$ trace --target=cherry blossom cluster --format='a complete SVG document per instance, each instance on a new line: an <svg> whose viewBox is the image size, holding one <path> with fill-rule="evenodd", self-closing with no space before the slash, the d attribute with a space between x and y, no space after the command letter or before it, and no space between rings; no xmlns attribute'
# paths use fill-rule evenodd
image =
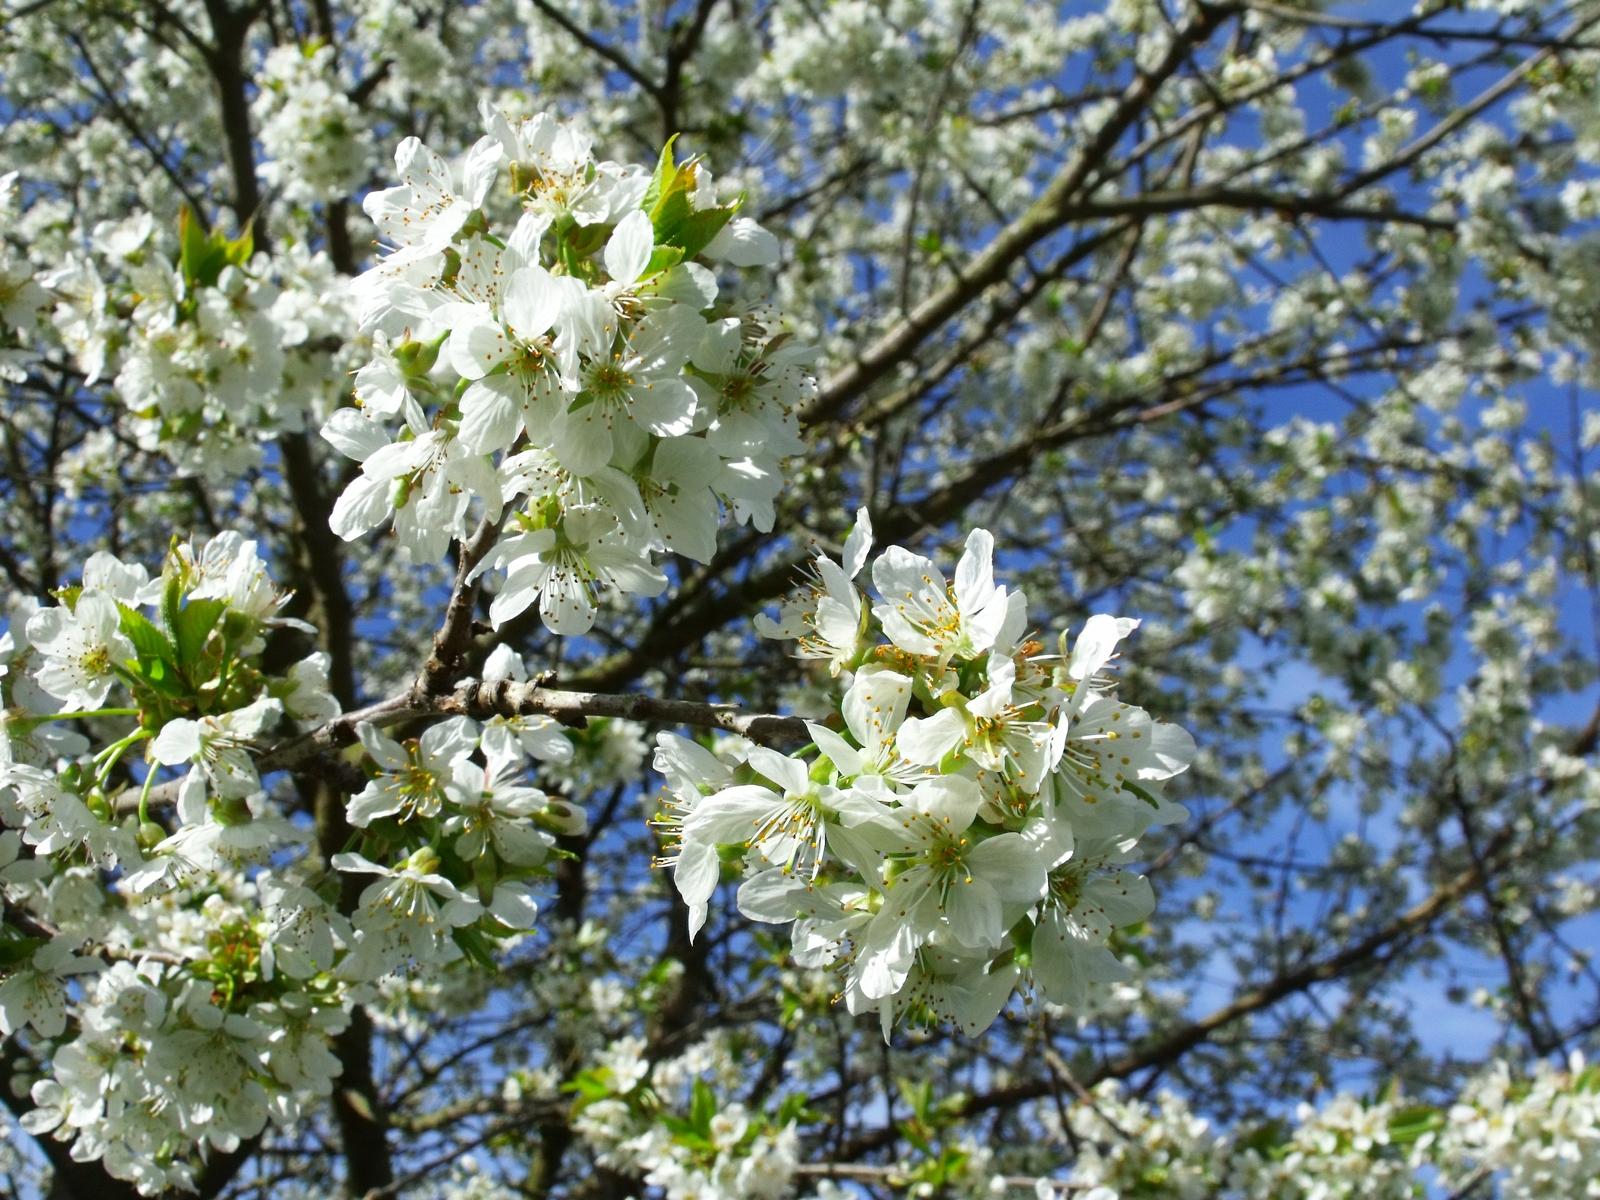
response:
<svg viewBox="0 0 1600 1200"><path fill-rule="evenodd" d="M401 742L366 721L355 726L371 779L345 802L355 839L327 870L293 852L305 840L262 775L275 749L339 716L323 652L272 672L261 658L276 628L312 629L281 612L289 597L274 586L253 542L226 532L199 546L175 542L158 575L100 552L52 607L20 602L0 643L0 889L8 914L0 940L0 1036L26 1031L50 1044L47 1073L31 1082L30 1131L74 1142L73 1152L152 1193L189 1181L189 1146L228 1151L272 1119L287 1120L326 1098L339 1065L326 1044L371 985L401 968L493 960L493 943L532 928L537 913L530 890L561 833L583 832L583 811L520 781L530 757L558 767L574 759L573 745L548 717L451 718ZM485 679L526 678L520 659L503 647L484 666ZM376 877L346 910L339 907L339 872Z"/></svg>
<svg viewBox="0 0 1600 1200"><path fill-rule="evenodd" d="M249 228L235 237L204 228L190 210L181 211L176 240L147 212L99 224L89 249L68 251L62 264L38 277L51 311L45 330L69 353L85 388L109 380L138 448L168 456L182 472L218 481L233 481L262 461L262 443L284 432L297 432L336 395L345 352L336 347L351 334L343 281L324 252L291 246L270 258L257 252Z"/></svg>
<svg viewBox="0 0 1600 1200"><path fill-rule="evenodd" d="M677 164L669 142L655 170L594 159L587 135L544 114L517 122L485 107L486 134L453 166L413 136L396 150L400 185L370 194L364 204L390 251L354 282L362 327L373 334L375 353L355 377L356 406L335 412L323 435L362 467L335 506L331 525L348 540L387 522L416 561L436 561L454 539L465 539L473 510L508 531L483 565L500 581L490 612L496 627L534 605L548 629L568 635L590 630L602 589L653 597L668 585L654 558L667 550L703 562L713 555L720 506L764 531L772 527L781 459L800 450L794 408L812 386L803 352L765 310L736 310L718 302L718 279L708 262L743 268L776 262L776 240L718 197L711 175L697 159Z"/></svg>
<svg viewBox="0 0 1600 1200"><path fill-rule="evenodd" d="M339 85L331 45L290 45L275 47L264 56L260 76L261 88L252 106L264 155L260 171L265 182L281 190L284 200L298 205L343 198L359 187L369 164L363 147L361 114Z"/></svg>
<svg viewBox="0 0 1600 1200"><path fill-rule="evenodd" d="M100 551L87 560L80 585L57 592L59 603L45 608L28 599L15 606L3 639L4 752L0 770L0 816L37 855L81 855L107 869L121 867L134 892L165 888L229 862L257 856L291 835L277 822L252 819L263 788L249 748L269 732L297 721L320 722L339 712L327 688L327 656L315 653L278 674L266 672L258 658L275 626L311 627L279 613L288 597L274 587L252 541L230 531L197 547L176 542L159 576ZM163 774L175 790L180 829L168 838L148 817L149 793ZM139 781L134 808L120 783L131 775ZM93 730L99 748L68 723ZM142 825L124 820L136 811Z"/></svg>
<svg viewBox="0 0 1600 1200"><path fill-rule="evenodd" d="M654 764L667 784L667 805L657 821L671 843L666 858L698 933L728 858L743 864L738 909L751 920L793 924L793 953L801 966L837 968L851 1012L877 1011L886 1034L898 1016L951 1021L971 1035L987 1028L1024 977L1054 1003L1082 1008L1092 989L1128 976L1110 941L1115 930L1139 924L1154 906L1148 881L1123 869L1147 828L1184 819L1186 810L1162 796L1162 783L1188 768L1195 750L1189 734L1117 699L1109 667L1136 620L1094 615L1052 655L1028 634L1025 596L994 581L992 537L982 529L971 533L951 584L932 561L893 545L870 566L875 604L856 587L872 546L871 526L863 509L838 561L817 555L814 580L774 618L757 618L761 634L797 641L799 655L826 663L840 686L835 714L807 724L815 753L791 755L753 744L733 763L678 735L661 733Z"/></svg>
<svg viewBox="0 0 1600 1200"><path fill-rule="evenodd" d="M242 871L303 839L270 801L252 753L261 741L337 715L321 652L274 672L261 662L268 636L279 626L309 627L280 613L288 597L274 587L252 541L226 532L199 546L176 542L157 576L102 551L87 562L80 585L58 591L56 605L16 604L0 646L0 692L5 708L0 753L0 887L9 916L0 943L0 1034L30 1033L35 1048L50 1042L47 1074L32 1080L28 1130L70 1142L79 1161L103 1160L108 1170L152 1193L188 1182L192 1166L181 1148L201 1143L224 1152L260 1130L270 1113L286 1120L326 1094L338 1067L325 1042L345 1022L345 1007L325 973L333 961L332 909L321 896L288 876Z"/></svg>
<svg viewBox="0 0 1600 1200"><path fill-rule="evenodd" d="M624 1036L597 1053L593 1065L575 1075L569 1090L576 1092L574 1131L595 1150L597 1163L612 1170L639 1175L668 1200L693 1200L697 1197L720 1196L775 1200L791 1195L802 1150L795 1120L802 1106L797 1095L769 1115L731 1097L718 1096L719 1075L730 1092L740 1084L737 1057L717 1039L693 1044L682 1055L652 1062L644 1039Z"/></svg>
<svg viewBox="0 0 1600 1200"><path fill-rule="evenodd" d="M332 866L342 872L377 876L363 892L353 918L352 952L339 963L339 976L352 981L375 981L404 966L442 967L466 953L481 963L493 964L493 939L532 929L538 912L529 881L543 876L558 834L580 834L588 827L584 810L523 781L529 758L560 765L573 759L573 746L549 717L494 717L483 725L460 715L431 726L417 737L397 742L366 721L356 728L374 776L346 805L348 823L360 832L357 849L333 855ZM502 645L485 665L485 680L527 677L520 658Z"/></svg>

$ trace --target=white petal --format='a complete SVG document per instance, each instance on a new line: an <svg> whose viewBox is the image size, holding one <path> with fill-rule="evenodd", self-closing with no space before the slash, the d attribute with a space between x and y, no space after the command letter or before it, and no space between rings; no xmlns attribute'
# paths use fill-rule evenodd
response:
<svg viewBox="0 0 1600 1200"><path fill-rule="evenodd" d="M562 291L554 285L552 277L539 265L516 270L507 286L502 308L504 318L519 340L526 343L547 333L556 322L561 310Z"/></svg>
<svg viewBox="0 0 1600 1200"><path fill-rule="evenodd" d="M857 510L855 524L845 542L841 565L847 577L853 579L860 571L872 546L873 536L870 515L867 508L862 507Z"/></svg>
<svg viewBox="0 0 1600 1200"><path fill-rule="evenodd" d="M509 448L515 440L520 426L522 391L521 386L508 376L498 375L472 383L461 397L461 423L459 433L461 442L476 453L490 454Z"/></svg>
<svg viewBox="0 0 1600 1200"><path fill-rule="evenodd" d="M921 765L935 766L962 742L966 734L965 719L959 710L947 707L931 718L907 718L895 734L895 745L900 754L910 762Z"/></svg>
<svg viewBox="0 0 1600 1200"><path fill-rule="evenodd" d="M625 286L637 282L647 265L654 248L654 232L649 216L641 210L634 210L618 223L606 245L603 257L606 269L613 282Z"/></svg>
<svg viewBox="0 0 1600 1200"><path fill-rule="evenodd" d="M1090 617L1076 639L1069 665L1069 673L1074 680L1086 680L1099 672L1111 658L1118 643L1139 625L1137 619L1113 617L1105 614L1098 614Z"/></svg>

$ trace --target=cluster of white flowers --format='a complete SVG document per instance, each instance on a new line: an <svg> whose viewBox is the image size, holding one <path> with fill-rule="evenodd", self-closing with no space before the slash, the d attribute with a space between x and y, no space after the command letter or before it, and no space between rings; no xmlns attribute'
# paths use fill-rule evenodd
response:
<svg viewBox="0 0 1600 1200"><path fill-rule="evenodd" d="M336 871L376 875L347 917L337 909L338 877L283 852L304 840L261 777L259 760L275 738L338 716L323 652L271 673L260 662L273 627L311 628L280 613L289 596L275 588L253 542L226 532L197 547L177 542L157 575L100 552L54 606L16 605L0 645L0 896L23 916L0 933L0 1035L29 1029L46 1074L32 1082L28 1130L74 1142L73 1154L153 1192L187 1182L193 1164L184 1146L228 1150L272 1119L288 1120L327 1095L339 1066L326 1044L375 981L410 963L436 967L464 956L492 962L494 941L531 928L537 913L530 887L560 833L582 833L587 821L578 806L519 782L528 758L565 765L574 746L549 718L450 719L403 743L362 722L358 737L372 761L372 780L346 803L358 840L330 863ZM520 660L503 647L485 665L487 679L526 675Z"/></svg>
<svg viewBox="0 0 1600 1200"><path fill-rule="evenodd" d="M1246 1197L1311 1196L1357 1200L1405 1200L1420 1194L1419 1174L1427 1173L1462 1194L1493 1180L1496 1195L1512 1200L1591 1196L1600 1173L1600 1073L1574 1054L1563 1071L1542 1060L1526 1075L1497 1060L1468 1082L1455 1103L1443 1107L1409 1100L1395 1088L1368 1100L1341 1092L1320 1105L1300 1104L1289 1119L1275 1118L1225 1129L1195 1112L1181 1097L1164 1092L1150 1101L1130 1097L1115 1081L1096 1086L1090 1099L1069 1108L1064 1126L1052 1111L1043 1112L1054 1136L1078 1148L1071 1167L1061 1179L1040 1179L1039 1195L1140 1194L1152 1188L1180 1196L1223 1195Z"/></svg>
<svg viewBox="0 0 1600 1200"><path fill-rule="evenodd" d="M337 374L336 355L322 344L325 338L344 339L350 332L340 299L345 287L325 253L292 249L271 260L256 253L249 229L233 239L205 229L187 208L181 215L175 256L169 237L147 212L96 227L91 253L70 252L64 265L40 277L53 305L50 329L72 355L87 387L109 376L116 396L129 412L129 431L141 449L166 453L182 471L215 480L234 480L261 460L261 442L284 431L299 431L328 386L307 387L305 383Z"/></svg>
<svg viewBox="0 0 1600 1200"><path fill-rule="evenodd" d="M285 45L272 48L265 56L259 78L261 86L252 107L264 156L259 172L268 186L278 187L287 202L300 204L344 198L360 185L368 165L363 147L361 114L340 86L331 45Z"/></svg>
<svg viewBox="0 0 1600 1200"><path fill-rule="evenodd" d="M0 237L0 381L18 382L25 378L25 365L31 358L26 348L36 327L38 311L46 301L46 294L33 277L34 269L25 253ZM16 215L18 173L13 171L0 175L0 219L10 223Z"/></svg>
<svg viewBox="0 0 1600 1200"><path fill-rule="evenodd" d="M1504 1062L1493 1063L1464 1090L1458 1103L1449 1108L1432 1152L1451 1181L1464 1189L1479 1174L1494 1174L1503 1200L1535 1200L1555 1196L1593 1196L1600 1192L1600 1069L1589 1065L1574 1052L1564 1071L1540 1061L1530 1075L1518 1077Z"/></svg>
<svg viewBox="0 0 1600 1200"><path fill-rule="evenodd" d="M573 1086L579 1097L574 1130L592 1148L600 1165L639 1176L668 1200L694 1200L706 1197L739 1197L743 1200L777 1200L791 1194L801 1153L793 1108L766 1115L737 1100L720 1100L705 1075L719 1072L739 1081L739 1061L715 1040L696 1043L679 1056L651 1063L643 1040L623 1037L597 1054L595 1065L577 1076Z"/></svg>
<svg viewBox="0 0 1600 1200"><path fill-rule="evenodd" d="M522 781L529 758L560 765L573 759L573 746L550 718L536 716L491 719L486 727L461 716L433 725L418 737L399 744L365 722L358 727L359 738L377 773L346 805L349 824L361 831L360 850L334 855L332 865L341 871L379 876L362 894L354 919L353 951L338 966L342 979L372 982L409 963L438 967L468 952L492 962L489 946L468 931L487 916L486 928L499 932L531 930L538 912L528 880L542 871L559 834L582 834L588 826L584 810ZM502 645L486 664L485 677L492 680L526 675L519 658Z"/></svg>
<svg viewBox="0 0 1600 1200"><path fill-rule="evenodd" d="M27 1130L74 1142L73 1153L152 1193L188 1182L192 1164L174 1147L201 1143L225 1152L260 1129L271 1111L286 1119L308 1098L325 1096L337 1065L324 1043L345 1020L343 1003L318 976L332 964L332 910L314 892L260 875L247 889L257 897L248 914L217 895L198 897L301 837L270 802L250 750L279 725L320 722L340 711L327 689L327 656L316 653L275 675L258 661L271 627L299 623L278 615L287 597L273 587L253 541L225 532L199 547L176 543L158 576L101 552L87 562L81 585L58 592L59 605L18 604L0 644L0 692L5 708L0 754L0 894L28 919L6 925L0 944L0 1034L28 1029L50 1043L47 1075L32 1081ZM169 825L155 820L148 803L161 776L176 795ZM97 881L108 871L128 908L114 909Z"/></svg>
<svg viewBox="0 0 1600 1200"><path fill-rule="evenodd" d="M675 164L669 142L655 171L594 159L587 136L542 114L516 123L485 107L486 133L455 168L413 137L395 153L401 185L368 195L365 205L391 252L355 282L363 328L373 331L377 352L355 377L358 407L336 411L323 435L362 467L333 512L333 529L349 540L387 521L417 561L434 561L466 530L474 499L488 521L506 520L510 531L484 565L504 574L490 612L496 626L535 604L549 629L567 635L591 629L601 588L651 596L668 585L653 556L667 550L706 562L714 552L719 503L762 530L771 529L781 459L800 449L794 408L812 386L803 352L780 330L772 313L719 308L717 277L700 259L748 267L776 262L775 239L717 199L713 179L698 160ZM492 215L503 206L490 190L501 177L509 181L514 209L503 226Z"/></svg>
<svg viewBox="0 0 1600 1200"><path fill-rule="evenodd" d="M1107 669L1136 620L1090 617L1069 650L1064 634L1054 655L1028 636L1024 595L994 582L990 534L972 532L951 586L933 562L895 546L883 551L869 570L879 601L869 606L853 581L866 565L872 533L864 509L844 548L842 564L818 555L815 583L759 628L766 636L798 640L800 655L826 661L841 684L836 720L808 723L817 754L809 759L754 745L733 765L681 736L660 734L655 762L671 796L659 822L673 843L667 860L698 932L721 876L724 846L741 848L749 874L738 891L738 909L753 920L793 924L793 952L802 966L837 966L851 1012L878 1011L886 1035L897 1014L952 1021L972 1035L989 1026L1023 975L1055 1003L1082 1008L1091 988L1126 977L1127 970L1108 942L1114 930L1142 922L1154 904L1148 881L1123 869L1147 828L1184 819L1186 810L1162 797L1162 783L1188 768L1195 750L1188 733L1117 700Z"/></svg>

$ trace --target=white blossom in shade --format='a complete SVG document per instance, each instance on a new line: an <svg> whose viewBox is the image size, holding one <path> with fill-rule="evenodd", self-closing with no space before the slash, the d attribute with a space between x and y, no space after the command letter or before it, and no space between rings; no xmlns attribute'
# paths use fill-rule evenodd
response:
<svg viewBox="0 0 1600 1200"><path fill-rule="evenodd" d="M443 827L446 835L455 835L454 852L463 860L470 863L490 852L502 862L521 868L542 863L556 843L553 835L533 823L532 818L545 810L548 797L539 789L519 783L524 758L518 752L509 757L488 756L487 766L462 759L456 761L448 790L451 812Z"/></svg>
<svg viewBox="0 0 1600 1200"><path fill-rule="evenodd" d="M811 386L806 370L811 353L780 335L770 337L763 321L753 318L726 317L710 324L692 360L697 373L693 380L707 411L716 417L706 437L727 458L736 460L748 456L767 460L786 457L803 451L795 410Z"/></svg>
<svg viewBox="0 0 1600 1200"><path fill-rule="evenodd" d="M758 871L743 881L735 898L739 911L749 919L774 924L792 924L792 953L798 965L810 968L828 967L846 956L846 947L873 918L874 893L855 883L818 883L778 867Z"/></svg>
<svg viewBox="0 0 1600 1200"><path fill-rule="evenodd" d="M79 943L70 937L56 936L36 949L27 961L0 977L0 1035L10 1035L25 1026L31 1026L38 1035L48 1038L58 1037L65 1031L67 998L66 981L76 975L99 970L99 961L75 954Z"/></svg>
<svg viewBox="0 0 1600 1200"><path fill-rule="evenodd" d="M272 1003L253 1005L247 1016L262 1029L261 1059L273 1078L286 1087L319 1096L327 1094L344 1066L330 1048L331 1038L349 1026L349 1014L341 1006L322 1003L305 994L289 991Z"/></svg>
<svg viewBox="0 0 1600 1200"><path fill-rule="evenodd" d="M1031 973L1048 1000L1077 1010L1088 1004L1092 988L1130 978L1132 971L1113 954L1106 944L1112 930L1141 922L1154 910L1154 895L1146 878L1125 871L1097 869L1112 853L1112 848L1081 840L1075 847L1073 859L1052 870L1033 934Z"/></svg>
<svg viewBox="0 0 1600 1200"><path fill-rule="evenodd" d="M1013 963L991 966L987 955L967 955L934 944L917 949L902 986L888 996L870 997L858 986L846 989L846 1003L852 1013L877 1011L885 1042L889 1040L892 1028L898 1017L913 1015L925 1023L946 1022L968 1037L977 1037L993 1023L1014 990L1020 971Z"/></svg>
<svg viewBox="0 0 1600 1200"><path fill-rule="evenodd" d="M586 633L592 628L598 609L599 590L603 587L644 596L658 595L667 587L667 578L631 545L614 517L596 507L567 511L558 527L533 530L506 540L497 547L495 562L504 563L507 575L489 610L496 628L537 602L542 622L553 632L566 635Z"/></svg>
<svg viewBox="0 0 1600 1200"><path fill-rule="evenodd" d="M651 822L664 844L654 865L673 868L674 881L690 911L689 926L698 931L707 918L709 896L715 889L716 865L706 863L707 841L698 836L689 851L688 864L683 863L685 824L705 798L734 786L734 771L708 749L675 733L658 733L652 765L666 780L666 793L662 798L662 807ZM690 899L678 879L688 880L699 899ZM703 876L713 874L710 888L706 889Z"/></svg>
<svg viewBox="0 0 1600 1200"><path fill-rule="evenodd" d="M339 409L324 428L322 434L340 450L361 463L362 473L340 494L329 520L330 528L344 540L352 540L392 517L396 536L417 562L431 562L442 556L452 538L464 538L467 511L474 495L485 499L491 519L499 518L499 482L487 458L470 452L448 429L431 429L414 414L408 415L408 435L389 442L385 427L360 416L354 409Z"/></svg>
<svg viewBox="0 0 1600 1200"><path fill-rule="evenodd" d="M128 829L105 822L91 812L80 795L64 787L56 773L23 764L13 764L0 770L0 796L9 791L23 819L22 840L44 856L82 849L101 866L136 864L140 858Z"/></svg>
<svg viewBox="0 0 1600 1200"><path fill-rule="evenodd" d="M754 619L754 629L762 637L797 641L799 656L827 661L834 676L856 659L862 647L864 600L852 582L860 572L872 547L872 529L868 510L858 509L855 523L844 545L842 560L839 564L820 553L813 561L814 581L803 587L798 596L785 602L776 620L760 613Z"/></svg>
<svg viewBox="0 0 1600 1200"><path fill-rule="evenodd" d="M722 467L717 455L703 440L692 437L655 441L632 471L654 544L704 564L715 555L718 518L717 497L712 485Z"/></svg>
<svg viewBox="0 0 1600 1200"><path fill-rule="evenodd" d="M486 909L488 914L512 930L526 931L534 929L538 914L538 907L533 889L526 884L518 881L498 880Z"/></svg>
<svg viewBox="0 0 1600 1200"><path fill-rule="evenodd" d="M357 725L357 737L381 772L346 804L350 824L363 829L376 819L398 815L402 821L415 817L437 817L447 800L457 766L463 763L478 744L478 726L466 717L454 717L429 727L415 742L403 745L383 735L368 721Z"/></svg>
<svg viewBox="0 0 1600 1200"><path fill-rule="evenodd" d="M104 595L121 604L133 607L155 600L159 594L159 584L152 590L148 570L140 563L125 563L106 551L97 551L85 561L82 574L82 583L84 590Z"/></svg>
<svg viewBox="0 0 1600 1200"><path fill-rule="evenodd" d="M27 638L43 660L33 676L40 687L70 709L90 710L101 706L117 678L115 667L135 656L132 643L120 632L120 616L115 599L103 593L85 590L70 611L65 606L42 609L27 620Z"/></svg>
<svg viewBox="0 0 1600 1200"><path fill-rule="evenodd" d="M453 929L476 922L483 910L478 900L463 895L454 883L437 872L440 857L431 849L423 846L395 868L385 867L353 852L339 853L330 860L336 870L348 873L371 874L381 877L363 891L353 920L357 943L338 968L339 977L352 980L375 980L410 961L433 967L460 955L448 936Z"/></svg>
<svg viewBox="0 0 1600 1200"><path fill-rule="evenodd" d="M191 1137L202 1136L224 1153L264 1128L268 1115L267 1093L255 1076L264 1072L265 1028L244 1014L227 1012L212 1001L209 987L197 981L188 985L174 1012L181 1025L165 1031L153 1043L146 1069L177 1109L180 1123Z"/></svg>
<svg viewBox="0 0 1600 1200"><path fill-rule="evenodd" d="M898 867L885 891L885 904L865 932L861 987L870 999L894 993L903 982L908 953L940 932L958 946L977 951L997 949L1008 926L1008 912L1019 914L1044 894L1046 869L1032 844L1016 833L1002 833L984 838L972 827L983 797L976 783L960 776L942 776L916 785L893 811L881 807L873 821L861 827L862 837Z"/></svg>
<svg viewBox="0 0 1600 1200"><path fill-rule="evenodd" d="M281 626L315 634L315 628L299 619L278 617L278 612L290 601L291 593L277 587L259 553L256 541L230 529L213 536L197 552L182 542L175 551L188 570L189 599L218 599L226 602L231 611L273 627ZM251 643L248 652L259 652L260 644Z"/></svg>
<svg viewBox="0 0 1600 1200"><path fill-rule="evenodd" d="M340 714L341 706L331 690L329 678L330 657L325 651L317 651L291 666L285 676L287 686L278 696L285 713L294 720L310 725L325 723Z"/></svg>
<svg viewBox="0 0 1600 1200"><path fill-rule="evenodd" d="M994 772L1028 793L1038 792L1052 764L1048 757L1053 738L1052 728L1035 702L1013 695L1017 668L1012 660L990 652L987 659L985 690L968 699L955 692L944 694L953 702L929 718L907 718L894 739L897 751L910 763L931 767L940 764L948 755L965 760L982 770Z"/></svg>
<svg viewBox="0 0 1600 1200"><path fill-rule="evenodd" d="M770 267L778 265L780 250L778 239L755 221L745 217L734 217L708 245L705 252L709 257L722 260L739 267Z"/></svg>
<svg viewBox="0 0 1600 1200"><path fill-rule="evenodd" d="M4 892L5 886L35 883L49 878L53 872L49 862L34 858L21 856L22 840L20 833L12 828L0 832L0 895Z"/></svg>
<svg viewBox="0 0 1600 1200"><path fill-rule="evenodd" d="M221 797L243 797L260 789L260 781L251 752L262 735L277 724L284 708L277 699L263 695L245 707L214 716L205 716L197 719L175 718L167 723L151 744L151 754L156 762L169 766L190 763L208 782L212 791Z"/></svg>
<svg viewBox="0 0 1600 1200"><path fill-rule="evenodd" d="M571 762L574 753L572 743L561 725L552 718L539 714L519 714L510 716L497 715L484 722L480 742L486 756L506 760L514 755L555 764ZM524 682L529 678L523 660L510 646L502 643L496 646L484 664L482 675L485 682L505 680Z"/></svg>
<svg viewBox="0 0 1600 1200"><path fill-rule="evenodd" d="M123 887L135 894L146 894L170 887L200 886L219 871L265 860L272 850L304 840L304 835L282 817L263 810L262 796L257 792L253 811L249 799L240 796L221 804L206 804L202 778L196 771L181 784L178 805L181 827L150 849L146 862L123 879Z"/></svg>
<svg viewBox="0 0 1600 1200"><path fill-rule="evenodd" d="M265 874L258 883L264 915L261 957L263 976L269 980L279 971L292 979L307 979L332 967L335 953L333 924L335 916L326 901L308 887Z"/></svg>
<svg viewBox="0 0 1600 1200"><path fill-rule="evenodd" d="M1061 751L1057 767L1049 780L1056 803L1051 815L1058 814L1085 836L1119 833L1136 837L1152 824L1172 824L1187 819L1187 810L1163 796L1162 785L1188 769L1196 750L1188 731L1169 723L1153 721L1144 710L1127 705L1107 694L1096 693L1083 703L1060 737Z"/></svg>
<svg viewBox="0 0 1600 1200"><path fill-rule="evenodd" d="M877 777L911 785L928 776L930 771L902 759L896 747L897 734L904 721L913 690L913 679L887 667L871 664L859 668L840 702L840 710L850 740L814 721L806 724L820 751L837 767L841 781L857 780L863 777Z"/></svg>
<svg viewBox="0 0 1600 1200"><path fill-rule="evenodd" d="M876 861L870 849L850 828L863 817L852 796L811 778L807 764L763 746L752 746L748 753L748 766L777 787L749 784L729 786L702 798L683 814L674 880L691 911L690 932L692 938L704 922L706 903L714 892L720 871L719 845L739 844L782 870L815 880L830 852L858 867Z"/></svg>

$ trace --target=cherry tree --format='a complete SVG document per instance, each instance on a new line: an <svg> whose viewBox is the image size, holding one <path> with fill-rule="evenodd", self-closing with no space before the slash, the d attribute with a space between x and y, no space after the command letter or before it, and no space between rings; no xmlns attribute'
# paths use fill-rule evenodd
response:
<svg viewBox="0 0 1600 1200"><path fill-rule="evenodd" d="M1113 0L1106 4L482 0L12 0L1 8L0 563L0 1033L8 1192L36 1196L842 1197L899 1196L1587 1196L1600 1166L1600 977L1591 958L1600 893L1600 599L1595 348L1600 334L1600 7L1586 0L1332 5L1313 0Z"/></svg>

